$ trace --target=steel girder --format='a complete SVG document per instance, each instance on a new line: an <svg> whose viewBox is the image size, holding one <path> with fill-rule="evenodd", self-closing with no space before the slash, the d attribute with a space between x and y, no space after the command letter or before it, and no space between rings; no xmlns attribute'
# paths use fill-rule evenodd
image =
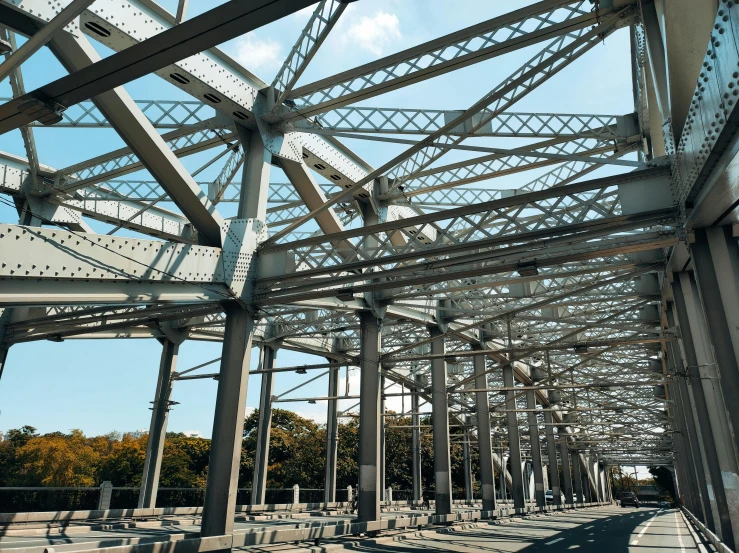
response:
<svg viewBox="0 0 739 553"><path fill-rule="evenodd" d="M516 113L514 104L620 27L635 22L629 2L602 3L594 13L586 2L548 0L316 84L301 86L298 79L344 8L338 1L321 1L271 87L216 50L153 68L158 75L196 97L198 101L127 102L146 128L174 129L161 142L177 158L218 146L224 152L217 178L204 184L188 179L189 193L201 206L239 200L238 175L246 157L236 141L235 123L262 137L274 164L284 168L291 183L271 185L266 223L286 228L264 245L265 233L253 227L251 249L228 243L236 223L221 221L206 246L196 245L203 223L189 208L169 211L150 204L173 200L169 183L142 159L141 144L61 170L8 161L1 191L24 203L56 206L172 242L83 234L44 210L33 212L48 226L69 226L69 231L3 225L0 302L20 307L5 331L6 343L85 336L109 337L162 336L161 321L176 322L193 339L222 340L225 320L217 303L236 298L261 317L255 339L266 344L265 325L275 325L285 347L355 363L360 347L355 311L381 308L386 318L381 339L390 380L412 389L411 369L419 364L427 374L427 325L446 326L451 411L459 423L472 406L455 387L473 374L468 359L473 344L487 352L487 387L501 388L496 369L514 353L517 381L536 388L538 401L566 428L570 446L585 453L595 448L607 459L658 459L669 463L669 439L660 402L652 396L650 384L660 379L650 368L658 344L673 335L658 332L651 314L659 290L643 281L657 278L669 250L682 236L679 205L650 200L634 211L628 184L657 185L674 177L674 169L657 164L611 178L575 183L604 162L637 152L643 162L649 108L639 85L635 117ZM362 108L349 104L542 41L548 42L538 54L467 111ZM155 48L177 19L151 2L99 0L81 16L78 29L123 55L132 46ZM426 139L377 171L329 134L334 132L374 134L417 134ZM438 160L470 137L542 138L541 142L443 166ZM27 36L55 15L44 3L25 0L0 8L0 20ZM116 123L96 99L62 115L71 133ZM245 293L227 267L228 254L236 253L249 267L256 294ZM520 171L548 169L517 190L506 189L505 178ZM374 211L380 224L355 230L354 220ZM120 178L144 167L154 174L154 180ZM309 239L294 231L310 218L317 220ZM524 398L517 397L521 426L527 426ZM23 316L28 305L53 317ZM554 385L535 371L549 364ZM28 182L39 175L47 188L29 187ZM498 191L486 186L492 177L504 182ZM510 320L513 344L501 339ZM562 397L550 406L549 391L557 389ZM494 402L493 420L505 413ZM134 30L127 22L134 18L143 23ZM371 294L383 291L382 306Z"/></svg>

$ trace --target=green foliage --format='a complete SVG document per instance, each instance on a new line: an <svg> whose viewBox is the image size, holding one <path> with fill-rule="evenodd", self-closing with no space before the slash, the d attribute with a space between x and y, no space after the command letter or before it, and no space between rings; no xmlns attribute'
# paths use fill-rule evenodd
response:
<svg viewBox="0 0 739 553"><path fill-rule="evenodd" d="M107 479L115 486L140 487L146 452L147 435L137 438L115 432L102 436L87 438L78 429L66 434L58 432L38 436L34 428L27 426L7 432L5 441L0 442L0 486L96 486ZM327 428L290 411L273 408L272 415L267 487L288 488L297 483L303 488L324 488ZM190 438L178 433L166 433L160 480L160 487L204 487L206 483L211 440L200 438ZM387 417L386 422L386 486L407 490L412 488L411 453L411 417ZM359 422L357 418L349 418L338 427L337 488L358 484ZM244 420L243 441L240 464L239 487L250 488L253 478L259 411L255 410ZM434 480L431 417L422 417L422 476L424 489L433 489ZM464 488L462 430L453 430L450 452L453 486L457 491ZM476 477L480 471L476 447L472 447L472 473Z"/></svg>
<svg viewBox="0 0 739 553"><path fill-rule="evenodd" d="M654 480L655 484L661 492L661 498L672 502L677 496L671 471L667 468L662 466L650 466L648 469Z"/></svg>

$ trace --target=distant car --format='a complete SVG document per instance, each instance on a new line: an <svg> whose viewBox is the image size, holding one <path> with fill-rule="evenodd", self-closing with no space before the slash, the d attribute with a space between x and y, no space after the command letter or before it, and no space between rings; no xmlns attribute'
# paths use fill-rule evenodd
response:
<svg viewBox="0 0 739 553"><path fill-rule="evenodd" d="M545 493L545 498L546 504L552 504L554 503L554 499L553 490L547 490ZM560 504L565 504L565 499L564 494L560 493L560 495L561 499Z"/></svg>
<svg viewBox="0 0 739 553"><path fill-rule="evenodd" d="M639 501L637 495L633 492L624 492L621 496L620 500L621 506L624 508L628 506L632 506L639 509Z"/></svg>
<svg viewBox="0 0 739 553"><path fill-rule="evenodd" d="M667 509L671 507L671 504L667 501L659 501L658 503L658 507L660 508Z"/></svg>

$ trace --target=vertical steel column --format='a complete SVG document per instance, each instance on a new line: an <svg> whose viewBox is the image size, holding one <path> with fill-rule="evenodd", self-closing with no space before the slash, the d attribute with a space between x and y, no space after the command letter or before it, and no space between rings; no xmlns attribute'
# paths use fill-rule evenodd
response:
<svg viewBox="0 0 739 553"><path fill-rule="evenodd" d="M380 362L382 321L370 312L359 312L360 328L360 416L359 441L359 465L358 518L359 522L370 522L380 520L379 470L380 432Z"/></svg>
<svg viewBox="0 0 739 553"><path fill-rule="evenodd" d="M599 461L596 467L597 479L599 490L599 496L601 501L603 502L607 501L605 486L604 468Z"/></svg>
<svg viewBox="0 0 739 553"><path fill-rule="evenodd" d="M148 437L146 454L138 503L138 508L154 508L156 504L162 458L169 412L171 403L172 383L172 378L176 367L179 345L166 338L162 340L162 351L155 395Z"/></svg>
<svg viewBox="0 0 739 553"><path fill-rule="evenodd" d="M526 390L526 395L528 414L529 431L534 480L534 496L537 507L542 507L546 505L540 439L536 408L536 397L534 389Z"/></svg>
<svg viewBox="0 0 739 553"><path fill-rule="evenodd" d="M325 480L324 489L324 502L336 502L337 451L338 445L338 400L332 399L327 401L326 452ZM329 369L328 397L338 397L339 391L339 378L340 367L336 366ZM328 362L334 362L330 358Z"/></svg>
<svg viewBox="0 0 739 553"><path fill-rule="evenodd" d="M675 342L666 343L667 355L666 360L673 376L670 386L674 417L678 432L677 436L679 443L679 457L682 462L680 468L680 478L691 497L690 511L710 528L714 527L710 505L707 494L703 463L701 459L697 444L698 440L693 417L687 392L686 375L679 349L679 345ZM674 306L673 302L667 302L665 310L668 328L675 328Z"/></svg>
<svg viewBox="0 0 739 553"><path fill-rule="evenodd" d="M600 462L597 455L594 456L593 469L594 482L596 490L597 501L601 502L605 501L605 497L603 493L602 482L600 475Z"/></svg>
<svg viewBox="0 0 739 553"><path fill-rule="evenodd" d="M506 392L506 413L509 448L511 460L512 496L514 504L514 508L521 509L525 507L525 502L523 486L523 473L521 463L521 455L519 430L517 417L515 393L512 388L515 386L513 363L513 356L511 352L509 355L509 361L503 368L503 386L510 389ZM507 319L508 333L508 347L512 349L511 319Z"/></svg>
<svg viewBox="0 0 739 553"><path fill-rule="evenodd" d="M274 374L271 370L274 366L277 350L265 344L262 348L262 364L261 369L271 371L262 374L256 447L251 499L252 504L262 505L265 503L271 429L272 409L272 399L274 388Z"/></svg>
<svg viewBox="0 0 739 553"><path fill-rule="evenodd" d="M705 523L710 530L716 532L716 522L714 514L717 510L712 488L710 495L708 490L711 484L707 461L704 449L703 441L699 439L700 423L697 419L697 411L692 391L692 386L688 386L687 381L688 375L684 367L683 356L685 351L684 342L680 340L677 346L673 342L672 347L675 360L680 363L681 371L681 378L676 379L682 408L683 420L687 429L692 453L697 485L705 517ZM674 303L667 314L668 324L674 328L676 324L676 316L677 310Z"/></svg>
<svg viewBox="0 0 739 553"><path fill-rule="evenodd" d="M726 405L731 405L739 396L739 249L736 238L732 237L732 226L699 229L695 230L695 242L690 246L704 308L704 312L720 376L720 385ZM735 453L739 452L739 409L729 409L728 416L733 432L733 446ZM733 487L739 494L739 479L735 474Z"/></svg>
<svg viewBox="0 0 739 553"><path fill-rule="evenodd" d="M225 304L226 320L214 418L208 474L201 527L201 537L229 534L233 529L241 452L246 398L254 323L252 314L234 302Z"/></svg>
<svg viewBox="0 0 739 553"><path fill-rule="evenodd" d="M584 503L584 497L579 452L575 448L570 450L574 484L574 490L576 497L575 503Z"/></svg>
<svg viewBox="0 0 739 553"><path fill-rule="evenodd" d="M251 218L265 221L270 177L272 155L265 147L262 137L258 129L250 132L240 125L236 124L238 135L244 151L245 163L242 174L242 184L237 213L238 218L246 219Z"/></svg>
<svg viewBox="0 0 739 553"><path fill-rule="evenodd" d="M448 402L446 389L447 381L447 369L446 362L443 357L445 350L445 336L437 327L430 327L430 333L433 340L431 344L431 354L442 356L431 358L432 386L432 419L435 485L435 514L440 515L452 514L452 490L451 483Z"/></svg>
<svg viewBox="0 0 739 553"><path fill-rule="evenodd" d="M493 511L496 507L495 495L496 497L494 468L492 448L492 434L487 386L487 377L485 373L485 353L473 356L473 366L475 377L475 388L482 391L475 392L475 403L478 433L478 442L480 469L480 477L482 497L482 511Z"/></svg>
<svg viewBox="0 0 739 553"><path fill-rule="evenodd" d="M562 466L565 501L568 505L573 504L573 494L572 479L569 460L570 458L567 441L567 433L563 425L559 427L560 453Z"/></svg>
<svg viewBox="0 0 739 553"><path fill-rule="evenodd" d="M557 453L554 424L553 418L551 410L544 410L545 429L547 440L547 452L549 464L550 484L553 494L553 505L561 505L561 492L558 468Z"/></svg>
<svg viewBox="0 0 739 553"><path fill-rule="evenodd" d="M709 339L704 324L700 302L697 293L697 287L690 274L680 273L673 284L673 289L682 339L686 352L688 373L692 380L693 393L698 415L702 425L706 422L710 425L702 433L713 491L719 516L713 520L718 523L717 534L730 549L734 549L734 543L739 543L739 480L729 424Z"/></svg>
<svg viewBox="0 0 739 553"><path fill-rule="evenodd" d="M413 501L417 502L421 501L423 490L422 491L421 454L421 445L420 441L421 435L421 431L420 427L421 419L419 411L420 407L419 394L418 390L421 385L420 376L418 372L419 367L416 365L414 375L414 382L416 386L412 389L411 401L412 423L412 471Z"/></svg>
<svg viewBox="0 0 739 553"><path fill-rule="evenodd" d="M463 433L463 456L464 466L465 488L465 498L468 503L473 502L472 477L472 472L470 450L470 437L468 429L469 423L470 425L469 417L465 417L465 427Z"/></svg>
<svg viewBox="0 0 739 553"><path fill-rule="evenodd" d="M379 455L380 481L380 500L385 502L386 498L386 447L385 424L385 413L386 409L385 390L386 385L385 376L381 374L380 385L380 416L379 420L380 424L380 451Z"/></svg>

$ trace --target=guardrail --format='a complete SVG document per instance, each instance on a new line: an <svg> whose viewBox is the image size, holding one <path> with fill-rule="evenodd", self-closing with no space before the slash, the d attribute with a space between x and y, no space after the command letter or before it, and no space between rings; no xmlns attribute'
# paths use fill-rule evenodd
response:
<svg viewBox="0 0 739 553"><path fill-rule="evenodd" d="M140 488L113 486L109 482L105 482L98 487L0 487L0 513L66 511L85 511L119 509L137 508ZM159 487L157 497L157 505L172 507L196 507L203 505L206 488L191 488ZM294 486L290 488L266 488L265 504L280 504L293 503L295 494L298 493L298 503L321 503L324 499L324 489L301 488ZM388 487L385 504L395 506L412 505L412 490L395 490ZM251 488L239 488L237 492L237 505L251 505ZM336 494L337 501L351 501L349 489L337 489ZM456 504L465 504L464 492L456 491L454 500ZM428 490L424 492L433 502L434 490ZM479 501L479 497L475 497L473 501Z"/></svg>
<svg viewBox="0 0 739 553"><path fill-rule="evenodd" d="M727 546L712 532L701 522L687 509L681 506L681 510L700 531L716 549L718 553L735 553Z"/></svg>
<svg viewBox="0 0 739 553"><path fill-rule="evenodd" d="M0 487L0 513L66 511L80 510L84 511L137 508L140 488L112 486L107 482L98 487ZM202 506L205 494L205 488L188 488L160 487L157 494L157 504L169 507L181 507ZM289 488L266 488L265 503L270 504L293 503L296 487ZM324 500L324 489L297 488L300 503L316 503ZM237 504L244 505L251 505L251 488L239 488L237 492ZM339 488L336 495L337 500L348 501L348 490Z"/></svg>

